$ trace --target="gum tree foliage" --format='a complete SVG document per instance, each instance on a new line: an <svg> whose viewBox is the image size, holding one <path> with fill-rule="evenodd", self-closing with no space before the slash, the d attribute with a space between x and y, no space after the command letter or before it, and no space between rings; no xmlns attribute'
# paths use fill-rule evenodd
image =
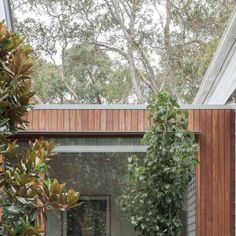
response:
<svg viewBox="0 0 236 236"><path fill-rule="evenodd" d="M64 0L18 0L12 1L18 22L15 26L27 36L27 40L33 43L39 54L46 55L55 63L55 54L60 55L62 60L60 70L61 81L68 93L72 94L72 98L76 101L76 94L63 70L65 50L73 46L85 43L94 45L101 50L107 52L124 64L128 70L131 82L126 100L139 103L150 100L157 91L167 90L178 97L180 101L190 102L194 96L211 59L221 36L233 7L231 1L203 0L115 0L103 0L99 1L89 0L84 1ZM21 20L22 13L26 13L28 9L33 13ZM123 83L122 79L114 79L115 83ZM45 17L33 17L34 14ZM44 23L47 18L50 24ZM114 92L118 86L113 86ZM95 82L99 84L99 79Z"/></svg>
<svg viewBox="0 0 236 236"><path fill-rule="evenodd" d="M126 101L130 88L130 77L127 71L127 66L116 60L111 60L110 56L105 52L89 44L84 39L86 32L83 24L82 7L85 9L86 5L86 1L52 1L44 0L42 1L14 1L12 4L14 9L21 9L21 12L32 10L33 14L43 16L40 20L33 17L28 17L22 22L20 15L15 24L17 31L26 36L27 41L31 43L35 49L36 57L41 59L40 64L36 64L35 73L33 76L33 87L37 88L38 102L69 103L113 103ZM50 88L50 93L45 92Z"/></svg>
<svg viewBox="0 0 236 236"><path fill-rule="evenodd" d="M32 86L35 92L37 90L37 98L39 103L95 103L99 104L104 103L121 103L126 102L130 89L131 83L128 69L117 60L112 60L105 52L98 49L91 45L82 45L78 46L73 46L65 51L64 65L65 71L64 71L67 82L73 90L76 96L76 99L65 87L60 78L60 65L55 65L52 63L42 59L37 61L34 69Z"/></svg>
<svg viewBox="0 0 236 236"><path fill-rule="evenodd" d="M121 205L124 211L128 214L130 222L134 225L135 229L145 236L176 236L180 230L181 226L181 218L182 204L187 187L193 176L196 164L196 154L198 146L195 142L194 134L188 130L188 115L186 111L180 110L176 98L171 96L167 92L162 92L157 95L155 103L148 105L150 120L154 122L145 135L144 142L148 147L147 152L144 159L133 156L129 160L129 186L126 193L121 197Z"/></svg>
<svg viewBox="0 0 236 236"><path fill-rule="evenodd" d="M19 235L24 236L38 235L42 230L40 227L40 222L45 219L44 214L45 209L55 209L64 210L78 206L79 194L72 189L65 191L65 184L61 184L55 179L50 179L48 175L49 166L47 164L52 154L53 144L43 140L38 140L29 143L29 148L21 152L17 147L12 135L16 134L20 130L25 129L26 122L22 116L31 108L32 97L34 93L31 89L31 78L33 61L30 55L32 51L29 45L25 45L23 39L17 35L9 32L3 23L0 23L0 152L4 157L5 161L0 171L0 206L2 210L1 225L5 229L0 235L15 236ZM16 160L9 159L13 156L17 157Z"/></svg>
<svg viewBox="0 0 236 236"><path fill-rule="evenodd" d="M96 103L100 104L105 102L108 103L121 103L126 101L128 95L130 90L131 84L128 68L115 59L111 59L107 53L97 48L93 45L81 44L68 49L65 54L65 75L68 79L71 86L74 90L78 96L81 103Z"/></svg>

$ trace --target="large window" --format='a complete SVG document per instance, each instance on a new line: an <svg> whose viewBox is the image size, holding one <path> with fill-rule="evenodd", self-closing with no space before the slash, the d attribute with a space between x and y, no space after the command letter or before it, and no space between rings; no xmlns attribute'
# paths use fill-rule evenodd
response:
<svg viewBox="0 0 236 236"><path fill-rule="evenodd" d="M59 180L65 182L71 187L79 191L81 196L81 200L83 204L81 208L75 209L62 213L48 212L47 235L54 236L62 235L73 236L123 236L127 235L131 236L136 235L132 225L128 223L126 215L121 211L119 201L120 196L127 186L128 157L134 154L142 156L145 149L140 143L140 139L105 139L60 139L54 140L58 145L56 149L61 152L54 156L51 162L52 172L52 176L56 176ZM91 148L91 152L87 151ZM63 147L66 150L63 152Z"/></svg>

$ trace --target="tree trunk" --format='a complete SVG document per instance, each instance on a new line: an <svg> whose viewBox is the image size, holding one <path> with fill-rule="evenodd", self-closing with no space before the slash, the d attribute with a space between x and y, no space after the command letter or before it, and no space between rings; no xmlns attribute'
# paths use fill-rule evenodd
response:
<svg viewBox="0 0 236 236"><path fill-rule="evenodd" d="M136 72L136 68L134 62L133 55L133 51L130 45L129 47L128 58L130 74L133 88L135 93L137 97L138 103L142 103L143 101L143 97L137 82Z"/></svg>

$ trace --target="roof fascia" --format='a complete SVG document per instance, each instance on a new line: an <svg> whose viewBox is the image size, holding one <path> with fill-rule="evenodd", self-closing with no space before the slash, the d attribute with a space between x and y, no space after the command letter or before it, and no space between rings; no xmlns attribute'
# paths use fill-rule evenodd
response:
<svg viewBox="0 0 236 236"><path fill-rule="evenodd" d="M10 0L2 0L1 7L4 9L2 9L4 12L4 18L7 26L9 30L13 32L13 25L12 14L11 9Z"/></svg>
<svg viewBox="0 0 236 236"><path fill-rule="evenodd" d="M35 106L34 106L33 110L71 110L75 109L88 110L107 110L111 109L138 110L144 110L147 108L147 104L111 104L107 105L95 104L40 104ZM181 104L179 108L188 110L195 109L231 109L235 110L236 108L236 104L230 104L226 105L218 104L211 105L205 104Z"/></svg>
<svg viewBox="0 0 236 236"><path fill-rule="evenodd" d="M227 90L224 91L225 95L221 100L219 99L215 102L211 100L211 97L217 87L217 86L221 82L223 78L221 75L222 71L224 74L224 71L230 61L231 58L236 47L236 6L230 19L227 27L221 39L214 56L210 64L201 84L193 103L196 104L212 103L223 104L225 103L225 99L230 97L229 91Z"/></svg>

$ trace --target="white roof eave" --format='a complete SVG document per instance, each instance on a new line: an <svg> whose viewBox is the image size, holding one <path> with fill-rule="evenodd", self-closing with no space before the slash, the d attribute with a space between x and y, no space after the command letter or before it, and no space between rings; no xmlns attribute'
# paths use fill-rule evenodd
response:
<svg viewBox="0 0 236 236"><path fill-rule="evenodd" d="M4 20L7 26L10 31L13 31L13 24L11 8L10 4L10 0L0 0L0 21L3 21Z"/></svg>
<svg viewBox="0 0 236 236"><path fill-rule="evenodd" d="M218 46L214 56L210 64L201 84L200 88L194 100L193 104L225 104L235 89L236 87L236 70L234 72L234 67L236 68L236 62L235 58L236 52L236 8L235 8L231 17L229 21L228 25ZM230 64L231 68L228 68Z"/></svg>

